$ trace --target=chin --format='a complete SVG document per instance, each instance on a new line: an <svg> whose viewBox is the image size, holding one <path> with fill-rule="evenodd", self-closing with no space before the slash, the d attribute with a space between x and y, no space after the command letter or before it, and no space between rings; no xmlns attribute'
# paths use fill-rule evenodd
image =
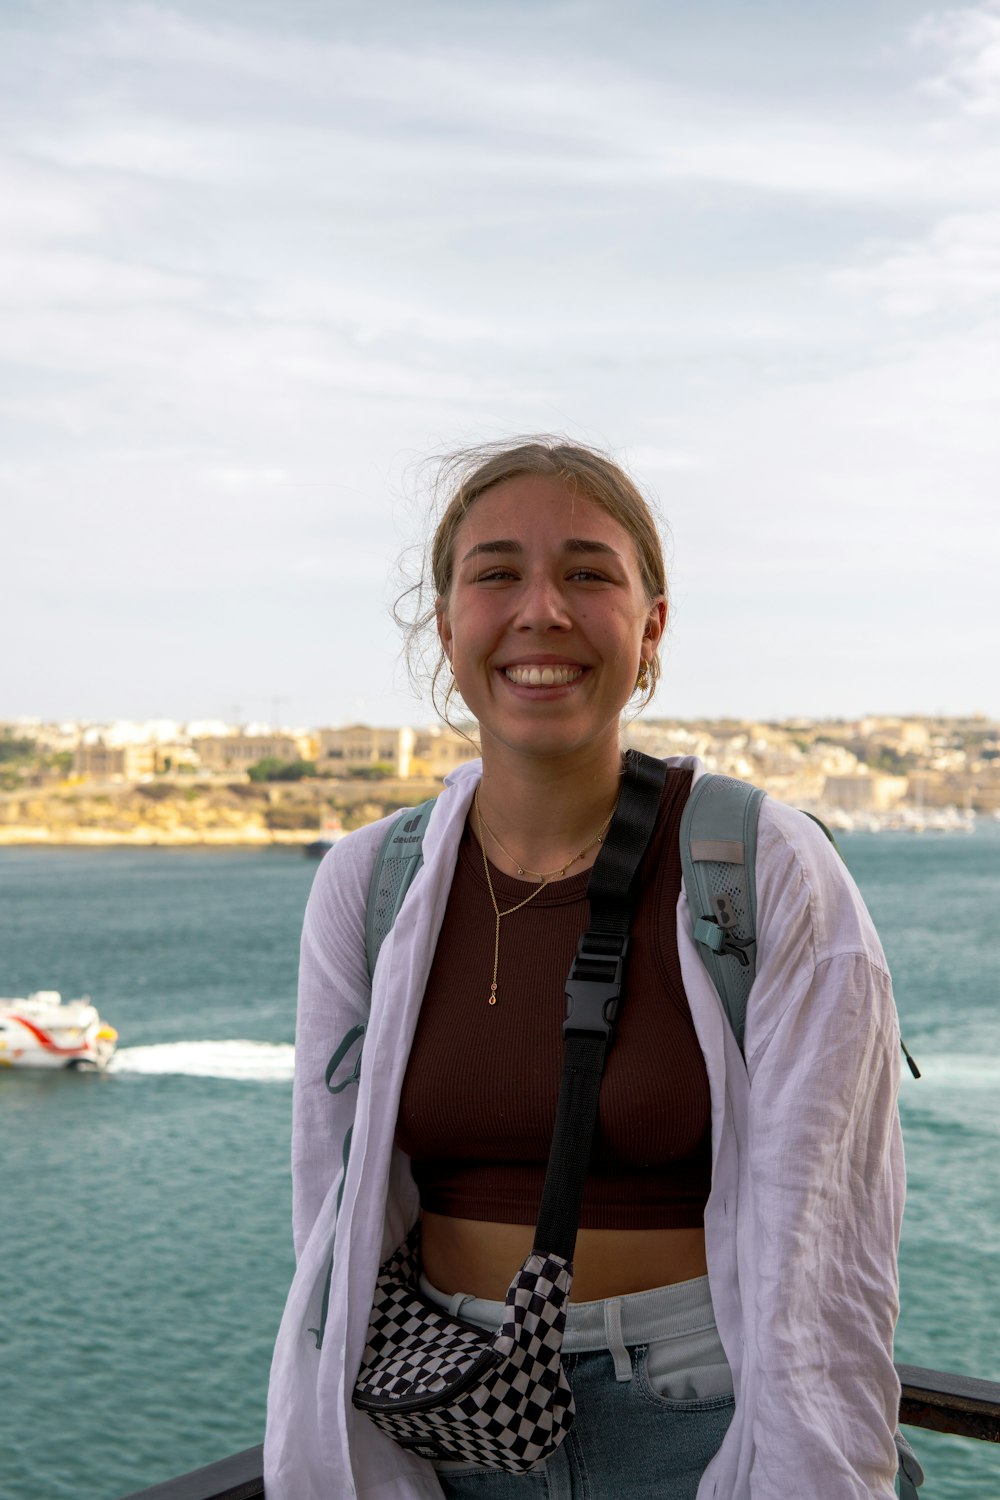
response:
<svg viewBox="0 0 1000 1500"><path fill-rule="evenodd" d="M569 723L540 726L491 725L480 721L480 739L485 756L493 749L501 749L528 757L546 759L573 754L588 748L598 749L612 739L617 746L619 735L619 717L617 714L611 722L600 727L573 725Z"/></svg>

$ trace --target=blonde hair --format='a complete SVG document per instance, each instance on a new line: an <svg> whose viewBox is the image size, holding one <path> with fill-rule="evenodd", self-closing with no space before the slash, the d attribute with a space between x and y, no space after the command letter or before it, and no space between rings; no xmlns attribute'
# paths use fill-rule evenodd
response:
<svg viewBox="0 0 1000 1500"><path fill-rule="evenodd" d="M395 617L406 633L406 657L412 680L422 683L426 678L427 641L436 619L435 603L449 594L452 585L455 537L466 515L485 492L506 481L522 475L552 477L598 505L628 533L635 547L644 591L649 602L668 595L666 572L659 530L651 506L622 467L601 451L552 436L535 436L518 440L480 445L447 456L439 465L434 491L445 498L427 553L422 577L396 602ZM435 627L433 639L439 648L431 676L431 697L445 723L455 683L449 682L442 707L437 703L443 674L450 676L449 664L437 641ZM654 694L660 675L659 656L654 652L638 706L645 707ZM401 607L408 598L416 604L416 618L407 619Z"/></svg>

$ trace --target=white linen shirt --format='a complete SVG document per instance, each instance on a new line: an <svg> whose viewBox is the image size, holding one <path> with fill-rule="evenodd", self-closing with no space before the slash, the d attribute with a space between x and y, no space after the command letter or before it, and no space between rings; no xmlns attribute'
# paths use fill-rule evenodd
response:
<svg viewBox="0 0 1000 1500"><path fill-rule="evenodd" d="M718 1328L734 1376L735 1413L726 1437L702 1478L697 1500L867 1500L893 1497L899 1387L891 1356L898 1302L896 1262L905 1177L897 1109L899 1038L891 985L881 947L857 888L821 831L796 811L766 797L761 808L757 850L758 968L748 1005L744 1061L691 935L685 893L677 904L677 940L684 984L711 1085L712 1185L705 1211L708 1275ZM441 1500L432 1464L401 1449L351 1405L379 1263L404 1239L420 1208L408 1160L393 1141L408 1054L450 890L460 837L482 766L475 761L449 776L424 835L423 861L382 949L370 989L364 948L369 879L388 824L384 819L338 842L320 865L306 913L302 941L293 1114L293 1223L297 1268L277 1338L271 1372L264 1462L267 1500ZM361 1077L331 1096L324 1077L330 1057L352 1030L359 1040L335 1075L343 1082L356 1060L364 1027ZM666 764L704 774L696 758L673 757Z"/></svg>

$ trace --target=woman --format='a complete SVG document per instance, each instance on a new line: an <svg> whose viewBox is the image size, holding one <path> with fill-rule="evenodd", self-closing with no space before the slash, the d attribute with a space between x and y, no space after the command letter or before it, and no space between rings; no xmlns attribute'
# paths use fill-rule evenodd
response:
<svg viewBox="0 0 1000 1500"><path fill-rule="evenodd" d="M615 807L621 779L620 717L633 695L653 692L667 611L663 561L652 515L629 478L603 454L541 439L479 454L468 466L436 531L430 558L442 664L479 726L483 760L450 776L424 838L423 863L385 944L370 987L364 951L369 878L386 826L378 823L340 842L318 872L303 931L293 1142L294 1226L298 1264L272 1366L265 1472L269 1500L363 1497L656 1497L850 1500L893 1495L898 1387L891 1357L903 1175L896 1106L898 1033L886 963L859 895L821 833L802 815L765 799L757 844L758 972L748 1007L744 1062L692 940L680 875L677 826L699 762L671 759L632 929L625 1007L608 1063L577 1247L564 1353L578 1412L573 1430L554 1456L526 1476L427 1461L399 1448L351 1405L378 1267L421 1217L424 1293L484 1327L495 1327L509 1282L531 1247L559 1080L563 981L587 914L586 880ZM329 1058L364 1030L364 1067L331 1097L323 1078Z"/></svg>

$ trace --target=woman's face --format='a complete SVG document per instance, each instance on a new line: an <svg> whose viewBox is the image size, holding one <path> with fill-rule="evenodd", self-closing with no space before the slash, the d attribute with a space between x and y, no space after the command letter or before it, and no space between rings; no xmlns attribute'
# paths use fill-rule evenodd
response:
<svg viewBox="0 0 1000 1500"><path fill-rule="evenodd" d="M634 543L626 530L597 504L553 478L525 474L496 485L475 502L456 533L450 593L438 601L438 630L461 695L480 725L484 754L495 743L521 753L550 756L573 752L604 739L617 755L619 715L634 688L640 659L651 660L665 624L666 601L646 599Z"/></svg>

